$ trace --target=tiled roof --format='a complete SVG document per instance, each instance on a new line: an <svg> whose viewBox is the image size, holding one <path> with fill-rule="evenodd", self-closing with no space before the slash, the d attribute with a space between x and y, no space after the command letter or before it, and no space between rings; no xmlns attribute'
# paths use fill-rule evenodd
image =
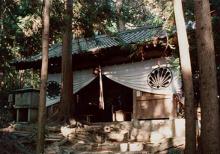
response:
<svg viewBox="0 0 220 154"><path fill-rule="evenodd" d="M110 48L111 47L118 46L126 44L135 43L139 43L148 41L152 40L153 37L163 37L167 34L166 33L162 28L163 27L150 27L152 28L146 27L141 27L143 28L139 28L132 30L123 31L111 36L105 35L100 35L89 38L85 38L75 39L72 42L72 54L77 54L86 52L90 52L96 49ZM62 48L62 44L54 44L49 50L49 58L51 58L60 57L61 55ZM38 54L22 60L17 60L17 62L26 62L37 61L41 59L42 58L42 54L40 53Z"/></svg>

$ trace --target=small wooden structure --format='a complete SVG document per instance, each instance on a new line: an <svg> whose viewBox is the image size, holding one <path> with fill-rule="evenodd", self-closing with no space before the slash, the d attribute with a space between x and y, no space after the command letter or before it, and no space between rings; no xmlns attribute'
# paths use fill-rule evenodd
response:
<svg viewBox="0 0 220 154"><path fill-rule="evenodd" d="M30 88L24 88L26 89L21 89L15 90L13 96L14 94L15 100L15 104L14 106L16 110L16 122L35 122L37 121L37 117L39 97L39 90L34 89Z"/></svg>

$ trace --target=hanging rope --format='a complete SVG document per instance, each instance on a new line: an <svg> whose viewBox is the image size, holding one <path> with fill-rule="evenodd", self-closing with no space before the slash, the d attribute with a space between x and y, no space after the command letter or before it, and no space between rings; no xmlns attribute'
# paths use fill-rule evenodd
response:
<svg viewBox="0 0 220 154"><path fill-rule="evenodd" d="M99 102L99 108L103 110L104 110L104 101L103 88L102 74L101 68L99 65L99 81L100 89Z"/></svg>

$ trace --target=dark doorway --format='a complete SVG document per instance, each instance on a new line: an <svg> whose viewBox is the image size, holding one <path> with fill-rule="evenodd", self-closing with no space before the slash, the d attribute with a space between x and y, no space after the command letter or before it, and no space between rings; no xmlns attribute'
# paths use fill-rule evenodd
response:
<svg viewBox="0 0 220 154"><path fill-rule="evenodd" d="M75 96L75 100L77 103L77 114L81 120L85 120L91 122L111 122L117 120L116 116L117 116L118 113L122 113L124 115L122 120L125 121L130 121L131 119L131 115L133 107L132 98L132 89L126 87L111 80L104 76L102 77L103 81L103 87L104 99L105 109L103 110L99 109L99 78L97 78L92 82L88 85L79 91Z"/></svg>
<svg viewBox="0 0 220 154"><path fill-rule="evenodd" d="M28 120L28 108L21 108L17 109L19 110L19 117L18 121L21 122L27 122Z"/></svg>

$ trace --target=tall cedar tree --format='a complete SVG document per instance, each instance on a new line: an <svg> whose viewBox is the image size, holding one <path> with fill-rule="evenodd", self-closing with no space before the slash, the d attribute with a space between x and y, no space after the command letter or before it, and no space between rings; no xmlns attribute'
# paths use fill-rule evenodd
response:
<svg viewBox="0 0 220 154"><path fill-rule="evenodd" d="M73 114L75 109L72 103L73 103L73 82L72 63L72 37L73 39L72 30L72 26L73 6L73 0L65 0L65 5L64 28L63 40L62 53L62 99L60 108L61 110L61 119L65 120L66 122L70 117L70 112L71 110Z"/></svg>
<svg viewBox="0 0 220 154"><path fill-rule="evenodd" d="M197 49L200 77L200 91L201 113L201 135L202 149L202 153L207 154L220 154L219 129L219 105L217 97L218 93L217 90L216 67L214 46L212 29L211 20L210 5L208 0L194 0L195 6L196 23Z"/></svg>
<svg viewBox="0 0 220 154"><path fill-rule="evenodd" d="M194 154L196 151L196 126L194 100L193 83L192 76L191 63L189 51L189 47L186 29L181 0L174 0L174 11L176 24L178 39L180 57L181 65L181 69L183 81L184 90L185 98L185 117L186 121L185 126L186 130L185 137L186 144L185 151L186 154Z"/></svg>
<svg viewBox="0 0 220 154"><path fill-rule="evenodd" d="M42 58L41 75L40 94L39 102L38 117L38 126L37 145L37 154L45 153L44 152L44 144L45 128L46 110L46 90L48 74L48 58L49 40L49 20L50 4L50 0L44 0L43 13L43 23L42 42Z"/></svg>
<svg viewBox="0 0 220 154"><path fill-rule="evenodd" d="M125 30L125 23L122 16L122 12L123 0L116 0L116 9L117 23L117 27L118 31L122 31Z"/></svg>

